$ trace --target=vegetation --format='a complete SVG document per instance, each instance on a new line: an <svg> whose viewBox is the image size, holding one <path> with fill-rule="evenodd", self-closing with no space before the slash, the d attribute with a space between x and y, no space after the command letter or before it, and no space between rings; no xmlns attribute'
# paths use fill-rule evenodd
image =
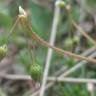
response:
<svg viewBox="0 0 96 96"><path fill-rule="evenodd" d="M44 95L45 96L95 96L95 87L94 83L96 83L95 78L96 61L95 57L96 55L94 46L96 45L95 38L95 23L96 25L95 18L95 13L87 11L92 9L95 5L96 1L94 0L90 1L85 0L83 3L83 0L80 1L76 0L69 1L65 0L60 1L58 0L55 2L55 0L18 0L0 0L0 56L0 74L1 78L0 87L0 96L33 96L35 90L38 94L38 91L41 87L40 96ZM53 53L51 58L49 66L49 70L46 62L48 58L47 53L49 48L53 49ZM57 31L55 40L54 44L50 44L54 41L49 41L50 35L54 30ZM43 87L44 79L46 83L46 76L44 76L48 74L47 78L50 82L44 86ZM43 88L45 89L51 81L54 81L48 89L47 87L47 91L43 90ZM84 11L81 4L88 5L84 7ZM58 14L54 14L54 11L59 12ZM92 8L92 3L94 5ZM55 20L55 15L57 16ZM79 10L81 7L81 11ZM90 88L91 85L91 90Z"/></svg>

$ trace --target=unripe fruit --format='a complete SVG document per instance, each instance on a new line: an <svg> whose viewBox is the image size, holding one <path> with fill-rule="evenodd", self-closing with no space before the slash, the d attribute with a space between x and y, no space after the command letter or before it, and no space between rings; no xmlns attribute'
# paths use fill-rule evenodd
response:
<svg viewBox="0 0 96 96"><path fill-rule="evenodd" d="M0 61L6 56L8 49L6 45L4 45L0 47Z"/></svg>
<svg viewBox="0 0 96 96"><path fill-rule="evenodd" d="M38 64L33 64L29 69L29 73L31 76L33 80L37 82L38 81L40 81L42 74L42 66L41 66Z"/></svg>
<svg viewBox="0 0 96 96"><path fill-rule="evenodd" d="M64 47L69 49L71 46L72 48L73 42L72 38L67 38L64 42Z"/></svg>
<svg viewBox="0 0 96 96"><path fill-rule="evenodd" d="M75 36L74 35L73 41L75 44L79 43L79 37Z"/></svg>
<svg viewBox="0 0 96 96"><path fill-rule="evenodd" d="M56 1L55 6L58 6L62 8L65 6L65 2L63 1Z"/></svg>
<svg viewBox="0 0 96 96"><path fill-rule="evenodd" d="M76 45L79 43L80 39L79 37L75 36L72 38L67 38L64 43L64 47L69 49L71 47L75 44Z"/></svg>

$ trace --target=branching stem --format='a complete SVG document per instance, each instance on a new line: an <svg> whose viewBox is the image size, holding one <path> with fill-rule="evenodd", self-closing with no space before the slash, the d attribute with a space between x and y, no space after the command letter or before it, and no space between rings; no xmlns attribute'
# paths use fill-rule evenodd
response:
<svg viewBox="0 0 96 96"><path fill-rule="evenodd" d="M34 32L33 31L31 25L31 23L29 21L27 16L22 15L18 15L18 17L13 26L11 30L10 31L11 34L13 30L16 26L19 20L22 19L25 21L26 26L27 26L29 31L30 31L32 35L32 39L33 39L44 46L47 47L51 48L59 54L64 56L65 55L71 56L72 57L76 59L85 60L89 62L96 63L96 59L90 58L91 57L86 57L72 53L68 51L63 50L60 48L58 48L49 44L49 43L41 38Z"/></svg>
<svg viewBox="0 0 96 96"><path fill-rule="evenodd" d="M96 63L96 59L91 58L82 56L72 53L68 51L66 51L51 45L46 41L41 38L34 32L33 31L31 25L31 24L28 19L27 17L26 20L26 25L28 26L29 30L32 34L32 39L33 39L44 46L47 47L51 48L55 51L61 55L67 55L77 59L80 59L85 60L89 62Z"/></svg>

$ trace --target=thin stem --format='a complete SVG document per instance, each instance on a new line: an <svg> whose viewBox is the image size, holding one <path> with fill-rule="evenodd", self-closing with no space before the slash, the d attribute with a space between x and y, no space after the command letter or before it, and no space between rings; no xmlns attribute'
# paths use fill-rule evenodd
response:
<svg viewBox="0 0 96 96"><path fill-rule="evenodd" d="M17 25L19 21L19 17L17 17L14 24L13 25L9 32L9 33L6 38L7 38L6 41L7 44L9 37L13 32L13 31L16 27L16 25Z"/></svg>
<svg viewBox="0 0 96 96"><path fill-rule="evenodd" d="M31 27L31 25L27 19L26 18L26 23L29 29L29 30L32 34L32 39L36 40L36 41L46 47L47 47L51 48L59 54L65 56L63 55L67 55L77 59L89 61L88 62L96 63L96 59L90 58L91 57L86 57L75 54L68 51L66 51L51 45L47 42L45 41L41 38L34 32L33 31Z"/></svg>
<svg viewBox="0 0 96 96"><path fill-rule="evenodd" d="M84 31L73 19L72 22L75 28L77 28L79 32L81 32L86 38L87 39L96 46L96 41L92 38L85 32Z"/></svg>
<svg viewBox="0 0 96 96"><path fill-rule="evenodd" d="M49 82L50 81L54 81L55 83L55 81L59 82L63 82L76 83L91 83L89 82L94 83L96 84L96 79L91 79L79 78L72 78L68 77L70 78L63 77L59 78L55 77L48 77Z"/></svg>
<svg viewBox="0 0 96 96"><path fill-rule="evenodd" d="M50 38L49 44L53 46L55 41L56 35L57 30L59 21L60 13L60 7L57 5L55 5L55 8L53 21L51 33ZM46 60L44 73L43 76L42 84L40 94L40 96L44 96L45 89L48 75L51 61L52 55L53 50L49 47ZM57 0L55 3L59 1L61 0Z"/></svg>
<svg viewBox="0 0 96 96"><path fill-rule="evenodd" d="M12 34L14 29L15 29L17 24L18 24L19 18L20 17L16 17L15 23L14 23L9 31L8 35L7 33L6 39L4 43L7 44L11 34Z"/></svg>
<svg viewBox="0 0 96 96"><path fill-rule="evenodd" d="M96 63L96 59L86 57L78 55L75 54L68 51L63 50L54 46L49 44L49 43L45 41L41 38L34 32L33 31L31 25L31 23L29 21L27 16L22 16L25 18L23 18L25 22L25 23L32 35L32 39L33 39L43 45L43 46L51 48L55 51L61 55L65 56L64 55L72 56L73 58L85 60L91 62ZM24 10L24 12L25 12L25 11Z"/></svg>
<svg viewBox="0 0 96 96"><path fill-rule="evenodd" d="M26 42L28 50L28 52L31 58L32 62L30 63L35 64L34 56L33 52L30 47L29 44L28 38L26 36ZM30 65L29 66L30 68Z"/></svg>
<svg viewBox="0 0 96 96"><path fill-rule="evenodd" d="M72 53L73 51L74 53L74 44L73 39L74 35L73 30L73 26L71 16L71 11L73 10L68 10L68 17L69 29L68 28L69 34L67 35L69 35L68 39L69 37L72 41L72 45L70 47L72 48L70 48ZM69 1L70 0L68 0L68 1ZM71 2L70 1L70 3L71 3Z"/></svg>
<svg viewBox="0 0 96 96"><path fill-rule="evenodd" d="M40 96L44 96L45 89L47 80L47 78L50 66L52 55L52 49L50 48L49 47L46 60L44 74L43 75L42 86L41 87ZM50 39L49 43L51 44L49 45L54 45L55 40L56 36L57 29L59 20L60 12L60 8L57 6L56 5L54 16L52 27L51 33L50 37L51 35ZM58 1L60 0L56 0Z"/></svg>
<svg viewBox="0 0 96 96"><path fill-rule="evenodd" d="M23 29L24 28L25 29L24 32L25 30L24 35L26 38L26 42L28 50L28 54L31 58L31 60L30 64L35 64L35 60L33 51L32 51L30 46L29 45L29 41L27 36L29 35L25 32L27 31L28 31L29 34L29 31L27 30L26 29L27 29L25 25L26 25L24 21L25 20L21 20L22 19L21 17L20 22ZM30 68L30 65L29 66Z"/></svg>
<svg viewBox="0 0 96 96"><path fill-rule="evenodd" d="M22 75L10 74L0 74L0 78L8 79L13 80L30 80L28 81L32 80L31 76L29 75Z"/></svg>
<svg viewBox="0 0 96 96"><path fill-rule="evenodd" d="M29 75L22 75L18 74L20 75L16 74L4 74L0 73L0 78L8 79L13 80L30 80L28 81L32 80L32 77ZM62 67L61 70L60 70L55 73L55 77L56 76L60 74L66 70L67 70L67 67Z"/></svg>
<svg viewBox="0 0 96 96"><path fill-rule="evenodd" d="M71 18L72 23L75 28L78 29L79 32L83 34L84 37L85 35L85 38L89 40L91 42L96 46L96 41L85 32L73 19L72 16L70 16ZM65 7L67 10L69 14L70 9L69 11L66 6ZM84 17L79 18L82 19ZM81 3L82 3L82 2L81 1ZM84 14L83 13L83 15L84 15Z"/></svg>
<svg viewBox="0 0 96 96"><path fill-rule="evenodd" d="M88 62L84 61L81 61L83 62L80 62L68 70L68 71L61 75L61 77L65 77L67 74L67 77L70 73L71 74L77 70L78 70ZM92 55L89 56L91 57L95 57L96 55L95 51Z"/></svg>

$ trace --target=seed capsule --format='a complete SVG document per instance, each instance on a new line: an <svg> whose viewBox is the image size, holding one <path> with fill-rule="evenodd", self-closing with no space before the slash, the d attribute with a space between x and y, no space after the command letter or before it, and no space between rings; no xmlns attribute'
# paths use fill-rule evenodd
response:
<svg viewBox="0 0 96 96"><path fill-rule="evenodd" d="M79 37L75 36L74 35L73 41L75 44L79 43L80 39Z"/></svg>
<svg viewBox="0 0 96 96"><path fill-rule="evenodd" d="M4 45L0 47L0 62L6 55L8 50L7 45Z"/></svg>
<svg viewBox="0 0 96 96"><path fill-rule="evenodd" d="M67 38L64 42L64 46L67 50L68 49L73 46L73 42L72 38Z"/></svg>
<svg viewBox="0 0 96 96"><path fill-rule="evenodd" d="M59 1L56 1L55 6L58 6L62 8L65 6L65 2L61 0L62 1L57 0Z"/></svg>
<svg viewBox="0 0 96 96"><path fill-rule="evenodd" d="M33 64L29 69L29 73L34 81L40 81L42 74L42 66L38 64Z"/></svg>

